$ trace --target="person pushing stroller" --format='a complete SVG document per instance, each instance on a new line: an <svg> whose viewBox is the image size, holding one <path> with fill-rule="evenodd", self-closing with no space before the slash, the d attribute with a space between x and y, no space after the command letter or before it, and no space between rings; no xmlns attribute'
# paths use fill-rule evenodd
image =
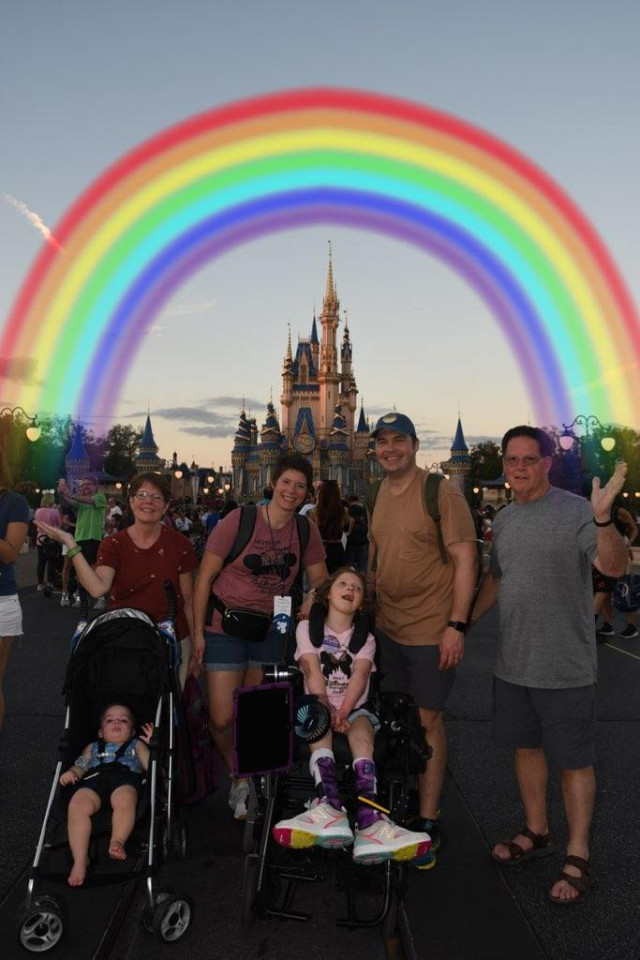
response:
<svg viewBox="0 0 640 960"><path fill-rule="evenodd" d="M310 769L319 795L307 810L295 817L281 821L273 827L273 837L280 845L293 848L320 847L346 847L353 843L353 860L362 864L375 864L389 859L410 860L427 854L431 843L428 833L410 831L391 822L379 809L376 798L376 769L373 757L375 732L380 726L379 720L367 707L370 673L374 670L375 640L372 634L354 624L363 607L367 588L363 576L353 568L343 567L338 570L318 589L310 620L301 621L297 628L295 658L304 676L305 692L318 696L329 708L331 715L331 728L322 738L311 745ZM333 731L347 735L352 758L358 801L355 840L339 795L332 742Z"/></svg>
<svg viewBox="0 0 640 960"><path fill-rule="evenodd" d="M134 827L137 801L149 763L149 741L153 732L153 723L144 723L138 736L134 738L134 719L130 709L120 704L111 704L101 714L97 740L87 745L71 767L60 776L60 785L73 787L73 794L69 802L67 823L69 843L73 859L73 866L67 882L72 887L84 885L88 863L88 852L91 833L91 819L108 800L112 808L112 825L108 853L113 860L126 860L125 845Z"/></svg>

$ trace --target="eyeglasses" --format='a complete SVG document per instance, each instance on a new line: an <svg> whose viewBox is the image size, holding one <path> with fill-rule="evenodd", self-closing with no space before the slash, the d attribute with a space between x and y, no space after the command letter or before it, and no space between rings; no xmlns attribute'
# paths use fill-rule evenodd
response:
<svg viewBox="0 0 640 960"><path fill-rule="evenodd" d="M142 490L135 493L134 496L137 500L144 501L160 502L164 500L163 496L158 493L151 493L147 491Z"/></svg>
<svg viewBox="0 0 640 960"><path fill-rule="evenodd" d="M527 466L533 466L543 459L541 456L529 455L521 457L509 456L503 458L504 464L509 467L514 467L520 464Z"/></svg>

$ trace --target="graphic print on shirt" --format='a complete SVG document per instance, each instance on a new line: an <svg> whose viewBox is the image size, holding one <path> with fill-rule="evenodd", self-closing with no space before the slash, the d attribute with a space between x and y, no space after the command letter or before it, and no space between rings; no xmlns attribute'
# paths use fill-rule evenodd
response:
<svg viewBox="0 0 640 960"><path fill-rule="evenodd" d="M351 675L353 658L347 649L342 647L338 638L331 634L325 634L320 652L320 660L322 672L326 680L327 694L340 696L345 694Z"/></svg>
<svg viewBox="0 0 640 960"><path fill-rule="evenodd" d="M267 539L253 539L252 548L259 552L246 554L243 558L243 565L251 571L254 585L262 592L272 596L280 587L298 561L297 555L289 550L278 547L274 550L272 543Z"/></svg>

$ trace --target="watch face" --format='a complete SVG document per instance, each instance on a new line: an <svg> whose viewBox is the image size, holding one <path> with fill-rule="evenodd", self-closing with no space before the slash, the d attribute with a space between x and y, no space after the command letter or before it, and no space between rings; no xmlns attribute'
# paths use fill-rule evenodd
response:
<svg viewBox="0 0 640 960"><path fill-rule="evenodd" d="M315 448L315 440L309 433L302 433L304 434L299 434L294 437L293 444L295 448L299 453L306 454L310 453Z"/></svg>

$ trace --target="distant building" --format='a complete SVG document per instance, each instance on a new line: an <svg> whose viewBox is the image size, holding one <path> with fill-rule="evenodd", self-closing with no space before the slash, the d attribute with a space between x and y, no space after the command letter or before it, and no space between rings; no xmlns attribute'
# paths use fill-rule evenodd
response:
<svg viewBox="0 0 640 960"><path fill-rule="evenodd" d="M442 471L449 476L451 482L456 485L462 494L466 496L466 481L471 469L471 461L468 448L466 444L460 417L459 416L455 436L451 448L449 461L441 462Z"/></svg>
<svg viewBox="0 0 640 960"><path fill-rule="evenodd" d="M337 344L340 305L334 280L330 253L323 306L319 319L321 334L319 339L317 317L313 316L309 338L299 338L294 356L289 332L282 372L281 425L278 420L273 402L267 404L265 421L259 431L256 419L242 410L232 450L233 486L236 498L255 498L261 496L263 488L270 483L273 467L282 453L295 450L307 457L313 466L315 477L337 479L344 495L363 492L368 481L379 469L370 448L370 432L362 405L356 418L358 392L353 366L350 333L346 318L339 351Z"/></svg>

